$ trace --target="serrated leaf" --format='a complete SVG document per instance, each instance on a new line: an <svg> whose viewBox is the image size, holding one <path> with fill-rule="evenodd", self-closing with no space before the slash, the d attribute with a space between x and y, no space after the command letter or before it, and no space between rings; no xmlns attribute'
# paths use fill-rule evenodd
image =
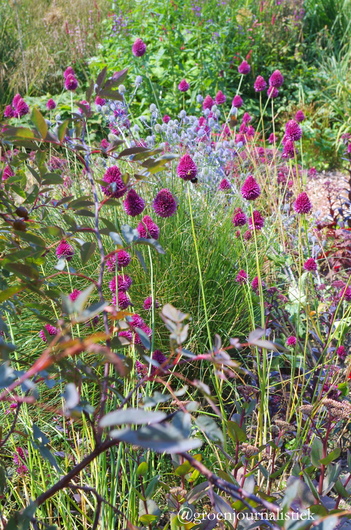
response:
<svg viewBox="0 0 351 530"><path fill-rule="evenodd" d="M106 427L116 425L128 424L135 425L142 425L148 423L156 423L161 421L166 418L166 413L159 411L146 411L143 409L127 408L129 409L116 410L108 413L101 419L99 423L100 427Z"/></svg>

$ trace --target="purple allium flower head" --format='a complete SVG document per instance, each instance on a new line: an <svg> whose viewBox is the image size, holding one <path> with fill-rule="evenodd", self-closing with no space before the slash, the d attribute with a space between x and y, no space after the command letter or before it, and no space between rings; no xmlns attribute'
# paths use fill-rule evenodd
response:
<svg viewBox="0 0 351 530"><path fill-rule="evenodd" d="M273 134L275 133L271 133L268 139L268 141L271 145L272 144L276 143L277 139L276 135Z"/></svg>
<svg viewBox="0 0 351 530"><path fill-rule="evenodd" d="M285 138L283 143L284 145L282 153L282 157L284 158L288 158L289 159L294 158L295 154L299 153L293 141Z"/></svg>
<svg viewBox="0 0 351 530"><path fill-rule="evenodd" d="M145 325L145 321L144 320L139 314L135 313L130 317L128 317L128 323L131 328L135 328L137 327L141 328Z"/></svg>
<svg viewBox="0 0 351 530"><path fill-rule="evenodd" d="M309 213L312 209L312 205L308 196L306 192L302 192L296 199L293 205L294 208L297 214L305 214Z"/></svg>
<svg viewBox="0 0 351 530"><path fill-rule="evenodd" d="M348 354L348 353L344 346L340 346L336 349L336 353L338 357L341 361L344 361L346 358Z"/></svg>
<svg viewBox="0 0 351 530"><path fill-rule="evenodd" d="M252 280L251 284L252 290L257 293L259 290L259 286L260 282L258 276L257 276ZM265 286L265 282L262 281L262 290Z"/></svg>
<svg viewBox="0 0 351 530"><path fill-rule="evenodd" d="M207 95L204 99L202 105L203 110L209 109L210 110L215 103L213 99L210 95Z"/></svg>
<svg viewBox="0 0 351 530"><path fill-rule="evenodd" d="M252 125L247 128L246 135L249 137L254 137L255 133L256 132L254 127Z"/></svg>
<svg viewBox="0 0 351 530"><path fill-rule="evenodd" d="M289 336L286 340L286 345L289 346L295 346L297 343L297 338L294 336Z"/></svg>
<svg viewBox="0 0 351 530"><path fill-rule="evenodd" d="M4 117L6 118L10 118L14 117L14 110L11 105L7 105L5 108L4 113Z"/></svg>
<svg viewBox="0 0 351 530"><path fill-rule="evenodd" d="M260 196L261 192L261 191L260 187L255 179L252 175L249 175L245 181L241 189L241 193L243 197L247 200L254 200Z"/></svg>
<svg viewBox="0 0 351 530"><path fill-rule="evenodd" d="M185 92L189 90L190 86L188 82L184 79L182 79L179 84L178 86L178 90L182 92Z"/></svg>
<svg viewBox="0 0 351 530"><path fill-rule="evenodd" d="M130 189L127 195L125 200L123 202L124 208L127 214L134 217L142 213L145 207L145 202L143 198L139 196L135 190L134 189Z"/></svg>
<svg viewBox="0 0 351 530"><path fill-rule="evenodd" d="M111 272L115 271L117 264L117 270L120 270L125 267L128 266L131 260L131 256L130 255L127 251L123 250L118 250L116 254L112 255L111 257L107 259L106 264L107 269Z"/></svg>
<svg viewBox="0 0 351 530"><path fill-rule="evenodd" d="M267 88L267 84L265 80L262 76L258 76L255 81L254 84L254 89L256 92L260 92L265 90Z"/></svg>
<svg viewBox="0 0 351 530"><path fill-rule="evenodd" d="M299 123L304 121L306 117L305 116L304 112L302 110L298 110L295 115L295 120Z"/></svg>
<svg viewBox="0 0 351 530"><path fill-rule="evenodd" d="M59 244L56 249L56 255L59 259L64 258L68 261L71 260L75 252L74 251L73 247L65 240L61 240Z"/></svg>
<svg viewBox="0 0 351 530"><path fill-rule="evenodd" d="M70 74L65 78L64 85L65 89L70 91L74 91L76 90L78 86L78 82L75 76Z"/></svg>
<svg viewBox="0 0 351 530"><path fill-rule="evenodd" d="M73 68L72 67L69 67L64 71L63 75L65 79L70 75L75 76L75 72Z"/></svg>
<svg viewBox="0 0 351 530"><path fill-rule="evenodd" d="M3 171L2 176L2 181L5 181L12 176L14 176L15 173L14 172L9 165L6 165Z"/></svg>
<svg viewBox="0 0 351 530"><path fill-rule="evenodd" d="M44 327L46 331L50 336L54 336L58 334L59 330L55 327L49 324L45 324ZM46 335L44 329L39 332L40 339L41 338L44 342L48 342L47 341Z"/></svg>
<svg viewBox="0 0 351 530"><path fill-rule="evenodd" d="M101 186L102 191L105 195L109 197L120 198L125 194L127 190L125 184L122 179L120 169L116 166L110 166L106 171L104 175L102 180L110 186Z"/></svg>
<svg viewBox="0 0 351 530"><path fill-rule="evenodd" d="M316 261L312 258L310 258L306 260L307 261L303 264L303 268L307 271L311 271L310 272L318 270L317 269L317 265Z"/></svg>
<svg viewBox="0 0 351 530"><path fill-rule="evenodd" d="M140 362L141 361L136 360L135 365L135 370L137 374L141 377L146 377L148 373L148 368L145 364Z"/></svg>
<svg viewBox="0 0 351 530"><path fill-rule="evenodd" d="M167 360L167 357L159 350L155 350L152 354L152 359L156 361L160 366ZM151 370L151 374L155 373L155 372L159 369L153 366L152 366Z"/></svg>
<svg viewBox="0 0 351 530"><path fill-rule="evenodd" d="M243 235L244 240L248 241L252 239L252 232L251 230L247 230Z"/></svg>
<svg viewBox="0 0 351 530"><path fill-rule="evenodd" d="M100 143L101 148L103 149L107 149L110 145L107 139L102 139Z"/></svg>
<svg viewBox="0 0 351 530"><path fill-rule="evenodd" d="M120 291L118 291L118 293L117 298L115 293L113 296L113 304L117 305L117 301L118 303L118 307L123 310L123 309L127 309L132 304L130 299L126 292Z"/></svg>
<svg viewBox="0 0 351 530"><path fill-rule="evenodd" d="M240 226L244 226L247 222L247 218L245 214L242 209L238 208L237 208L234 213L234 215L232 221L235 227Z"/></svg>
<svg viewBox="0 0 351 530"><path fill-rule="evenodd" d="M240 95L236 95L233 99L232 102L232 106L235 108L240 108L243 104L244 103L242 97Z"/></svg>
<svg viewBox="0 0 351 530"><path fill-rule="evenodd" d="M133 340L133 335L132 331L128 330L124 330L118 333L119 338L120 337L123 337L129 341L131 344Z"/></svg>
<svg viewBox="0 0 351 530"><path fill-rule="evenodd" d="M151 217L146 215L138 225L137 228L140 238L151 239L149 238L158 240L157 239L159 238L160 230L158 226L151 218Z"/></svg>
<svg viewBox="0 0 351 530"><path fill-rule="evenodd" d="M302 132L301 128L298 123L294 120L289 120L291 121L288 121L285 127L285 137L289 140L294 141L298 141L302 136Z"/></svg>
<svg viewBox="0 0 351 530"><path fill-rule="evenodd" d="M275 87L270 86L267 91L267 94L268 98L276 98L279 94L279 90Z"/></svg>
<svg viewBox="0 0 351 530"><path fill-rule="evenodd" d="M150 310L154 304L154 309L155 308L159 308L160 304L159 304L158 300L154 300L156 301L153 303L153 298L150 296L146 298L143 303L143 309L146 310Z"/></svg>
<svg viewBox="0 0 351 530"><path fill-rule="evenodd" d="M116 287L118 291L125 292L129 289L132 284L132 279L129 275L123 274L113 278L109 283L109 288L111 292L116 293Z"/></svg>
<svg viewBox="0 0 351 530"><path fill-rule="evenodd" d="M21 94L16 94L14 98L13 97L12 105L14 109L14 117L20 118L21 117L29 113L29 107L24 100L20 95Z"/></svg>
<svg viewBox="0 0 351 530"><path fill-rule="evenodd" d="M134 56L139 57L143 56L145 54L147 46L146 45L141 38L137 38L132 46L132 52Z"/></svg>
<svg viewBox="0 0 351 530"><path fill-rule="evenodd" d="M238 67L238 72L241 74L248 74L251 70L251 66L244 60Z"/></svg>
<svg viewBox="0 0 351 530"><path fill-rule="evenodd" d="M246 283L248 276L245 270L240 270L237 275L235 279L236 282L240 284Z"/></svg>
<svg viewBox="0 0 351 530"><path fill-rule="evenodd" d="M12 101L12 107L16 108L16 107L22 98L20 94L18 92L14 97Z"/></svg>
<svg viewBox="0 0 351 530"><path fill-rule="evenodd" d="M248 217L248 223L251 230L260 230L263 228L264 224L264 219L262 215L258 210L254 210L252 213L252 217Z"/></svg>
<svg viewBox="0 0 351 530"><path fill-rule="evenodd" d="M57 106L55 101L54 100L50 98L47 102L46 105L47 109L50 110L54 110L56 107Z"/></svg>
<svg viewBox="0 0 351 530"><path fill-rule="evenodd" d="M245 112L242 119L242 123L246 125L248 125L248 123L252 120L252 116L249 113Z"/></svg>
<svg viewBox="0 0 351 530"><path fill-rule="evenodd" d="M167 124L171 119L169 115L164 115L162 119L163 122Z"/></svg>
<svg viewBox="0 0 351 530"><path fill-rule="evenodd" d="M95 99L95 104L101 106L105 105L106 101L106 99L102 98L99 96L98 95Z"/></svg>
<svg viewBox="0 0 351 530"><path fill-rule="evenodd" d="M81 105L85 108L87 112L90 112L91 110L90 104L86 100L82 100L81 102L80 100L80 105ZM81 108L79 108L79 112L81 113L83 112Z"/></svg>
<svg viewBox="0 0 351 530"><path fill-rule="evenodd" d="M315 167L310 167L312 168L309 168L307 173L309 178L313 178L317 176L317 171Z"/></svg>
<svg viewBox="0 0 351 530"><path fill-rule="evenodd" d="M177 205L176 201L169 189L163 189L158 192L155 198L152 205L155 212L159 217L165 218L170 217L175 214L177 209Z"/></svg>
<svg viewBox="0 0 351 530"><path fill-rule="evenodd" d="M77 289L74 289L69 295L69 297L71 301L75 301L81 293L81 291Z"/></svg>
<svg viewBox="0 0 351 530"><path fill-rule="evenodd" d="M178 164L177 169L177 175L184 180L191 180L195 178L197 174L197 167L195 163L189 154L184 154L181 158Z"/></svg>
<svg viewBox="0 0 351 530"><path fill-rule="evenodd" d="M220 183L218 187L219 190L229 190L231 189L231 185L228 179L227 178L223 178Z"/></svg>
<svg viewBox="0 0 351 530"><path fill-rule="evenodd" d="M348 302L351 302L351 287L343 287L339 293L339 298L342 299L343 299Z"/></svg>
<svg viewBox="0 0 351 530"><path fill-rule="evenodd" d="M275 70L272 74L269 79L269 83L270 87L279 88L281 87L284 81L284 77L283 76L279 70Z"/></svg>
<svg viewBox="0 0 351 530"><path fill-rule="evenodd" d="M225 94L221 91L219 90L216 95L215 98L215 102L217 105L222 104L224 104L226 100L226 98Z"/></svg>

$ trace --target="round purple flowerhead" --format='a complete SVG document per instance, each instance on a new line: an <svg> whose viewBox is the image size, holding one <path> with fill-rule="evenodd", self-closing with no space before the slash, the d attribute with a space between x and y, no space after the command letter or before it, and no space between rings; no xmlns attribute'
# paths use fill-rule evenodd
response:
<svg viewBox="0 0 351 530"><path fill-rule="evenodd" d="M65 89L70 91L74 91L76 90L78 86L78 82L75 76L71 74L70 74L65 78L64 85Z"/></svg>
<svg viewBox="0 0 351 530"><path fill-rule="evenodd" d="M81 291L77 289L74 289L69 295L69 297L71 301L75 301L81 293Z"/></svg>
<svg viewBox="0 0 351 530"><path fill-rule="evenodd" d="M241 189L241 193L243 197L247 200L254 200L260 196L261 192L261 191L260 187L255 179L252 175L249 175L245 181Z"/></svg>
<svg viewBox="0 0 351 530"><path fill-rule="evenodd" d="M151 239L149 238L158 240L157 239L159 238L160 230L157 224L152 220L150 216L144 216L142 220L138 225L137 228L140 238Z"/></svg>
<svg viewBox="0 0 351 530"><path fill-rule="evenodd" d="M109 185L101 187L102 191L106 196L110 197L119 198L123 196L126 192L126 187L121 177L121 172L117 166L112 166L107 169L104 175L102 180Z"/></svg>
<svg viewBox="0 0 351 530"><path fill-rule="evenodd" d="M146 45L143 41L142 39L138 38L134 43L132 46L132 52L134 56L139 57L143 56L145 54L147 46Z"/></svg>
<svg viewBox="0 0 351 530"><path fill-rule="evenodd" d="M11 177L15 174L9 165L6 165L3 171L2 176L2 181L6 181L7 179Z"/></svg>
<svg viewBox="0 0 351 530"><path fill-rule="evenodd" d="M240 270L237 275L235 279L236 282L240 284L246 283L248 276L245 270Z"/></svg>
<svg viewBox="0 0 351 530"><path fill-rule="evenodd" d="M316 261L312 258L308 258L310 259L307 259L303 266L303 267L305 270L310 272L318 270L317 269L317 265Z"/></svg>
<svg viewBox="0 0 351 530"><path fill-rule="evenodd" d="M252 280L251 284L251 288L252 286L253 291L257 293L259 291L259 287L260 283L258 276L257 276ZM262 281L262 288L266 287L265 286L265 282Z"/></svg>
<svg viewBox="0 0 351 530"><path fill-rule="evenodd" d="M276 87L270 86L267 91L267 94L268 98L275 98L279 95L279 91Z"/></svg>
<svg viewBox="0 0 351 530"><path fill-rule="evenodd" d="M295 154L299 153L293 141L289 139L285 139L284 141L284 145L282 153L282 157L284 158L288 158L289 159L294 158Z"/></svg>
<svg viewBox="0 0 351 530"><path fill-rule="evenodd" d="M248 241L252 239L252 232L251 230L247 230L243 235L244 240Z"/></svg>
<svg viewBox="0 0 351 530"><path fill-rule="evenodd" d="M242 119L242 123L246 125L248 125L248 123L252 120L252 116L247 112L245 112Z"/></svg>
<svg viewBox="0 0 351 530"><path fill-rule="evenodd" d="M178 90L182 92L185 92L189 90L190 86L188 82L184 79L179 83L178 88Z"/></svg>
<svg viewBox="0 0 351 530"><path fill-rule="evenodd" d="M5 108L4 113L4 117L6 118L10 118L14 117L14 109L11 105L7 105Z"/></svg>
<svg viewBox="0 0 351 530"><path fill-rule="evenodd" d="M244 103L242 97L240 95L236 95L233 99L232 102L232 106L235 108L240 108L243 104Z"/></svg>
<svg viewBox="0 0 351 530"><path fill-rule="evenodd" d="M234 213L234 215L232 221L235 227L240 226L244 226L247 222L247 218L245 214L242 209L238 208L237 208Z"/></svg>
<svg viewBox="0 0 351 530"><path fill-rule="evenodd" d="M110 291L114 293L117 291L125 292L129 289L132 284L132 279L129 275L122 274L112 279L109 283L109 287Z"/></svg>
<svg viewBox="0 0 351 530"><path fill-rule="evenodd" d="M57 106L56 103L53 99L49 99L46 104L47 109L50 110L54 110L56 107Z"/></svg>
<svg viewBox="0 0 351 530"><path fill-rule="evenodd" d="M286 340L286 345L289 346L295 346L297 342L297 338L294 336L289 336Z"/></svg>
<svg viewBox="0 0 351 530"><path fill-rule="evenodd" d="M146 310L150 310L154 305L154 308L159 308L159 304L158 300L155 300L154 304L153 302L153 298L150 296L146 298L143 303L143 309Z"/></svg>
<svg viewBox="0 0 351 530"><path fill-rule="evenodd" d="M125 200L123 202L124 208L127 214L134 217L142 213L145 207L145 202L143 198L139 196L135 190L131 189L128 193Z"/></svg>
<svg viewBox="0 0 351 530"><path fill-rule="evenodd" d="M301 128L298 123L294 120L289 120L291 121L288 121L285 127L285 135L288 140L294 141L298 141L302 136L302 132Z"/></svg>
<svg viewBox="0 0 351 530"><path fill-rule="evenodd" d="M14 109L14 117L20 118L20 117L25 115L29 113L29 107L24 100L20 95L21 94L16 94L14 98L13 97L12 105Z"/></svg>
<svg viewBox="0 0 351 530"><path fill-rule="evenodd" d="M223 178L220 183L218 187L219 190L229 190L231 189L231 185L228 179L227 178Z"/></svg>
<svg viewBox="0 0 351 530"><path fill-rule="evenodd" d="M305 214L309 213L312 209L312 205L308 196L306 192L303 192L297 197L293 205L294 208L297 214Z"/></svg>
<svg viewBox="0 0 351 530"><path fill-rule="evenodd" d="M195 163L189 154L184 154L181 158L177 167L177 175L184 180L191 180L195 178L197 174L197 167Z"/></svg>
<svg viewBox="0 0 351 530"><path fill-rule="evenodd" d="M117 298L115 293L113 296L113 302L116 306L118 302L118 307L123 310L123 309L127 309L132 304L130 299L126 292L120 291L118 291Z"/></svg>
<svg viewBox="0 0 351 530"><path fill-rule="evenodd" d="M348 353L344 346L340 346L336 349L336 353L338 357L341 361L344 361L346 358L348 354Z"/></svg>
<svg viewBox="0 0 351 530"><path fill-rule="evenodd" d="M106 101L106 99L102 98L99 96L97 96L95 100L95 104L101 106L105 105Z"/></svg>
<svg viewBox="0 0 351 530"><path fill-rule="evenodd" d="M251 70L251 66L245 60L239 65L238 70L238 72L241 74L248 74Z"/></svg>
<svg viewBox="0 0 351 530"><path fill-rule="evenodd" d="M44 327L47 333L51 336L55 336L58 334L59 330L55 327L49 324L45 324ZM44 342L48 342L47 341L46 335L44 329L39 332L39 335Z"/></svg>
<svg viewBox="0 0 351 530"><path fill-rule="evenodd" d="M283 76L279 70L275 70L272 74L269 79L269 85L272 87L277 88L277 89L281 87L284 81L284 77Z"/></svg>
<svg viewBox="0 0 351 530"><path fill-rule="evenodd" d="M61 240L59 244L56 249L56 255L59 259L64 258L68 261L71 260L74 255L74 250L72 246L65 240Z"/></svg>
<svg viewBox="0 0 351 530"><path fill-rule="evenodd" d="M351 302L351 287L345 287L343 288L342 288L339 294L339 296L342 300L343 299L348 302Z"/></svg>
<svg viewBox="0 0 351 530"><path fill-rule="evenodd" d="M300 123L301 121L302 123L305 119L306 118L304 112L302 110L298 110L295 115L295 120Z"/></svg>
<svg viewBox="0 0 351 530"><path fill-rule="evenodd" d="M63 75L65 79L70 75L71 75L75 76L75 72L73 68L71 67L66 67L68 68L64 71Z"/></svg>
<svg viewBox="0 0 351 530"><path fill-rule="evenodd" d="M226 99L226 97L223 92L219 90L216 95L215 98L215 102L217 105L225 103Z"/></svg>
<svg viewBox="0 0 351 530"><path fill-rule="evenodd" d="M207 95L204 99L202 105L203 110L209 109L210 110L215 103L213 99L210 95Z"/></svg>
<svg viewBox="0 0 351 530"><path fill-rule="evenodd" d="M258 76L255 81L254 84L254 89L256 92L260 92L265 90L267 86L267 84L265 80L262 76Z"/></svg>
<svg viewBox="0 0 351 530"><path fill-rule="evenodd" d="M157 216L165 218L170 217L175 213L177 208L177 204L175 199L169 189L163 189L158 192L153 202L153 208Z"/></svg>
<svg viewBox="0 0 351 530"><path fill-rule="evenodd" d="M162 120L164 123L168 123L170 120L171 119L169 115L164 115L162 119Z"/></svg>
<svg viewBox="0 0 351 530"><path fill-rule="evenodd" d="M271 145L272 144L276 143L277 139L276 135L273 134L275 133L271 133L268 139L268 141Z"/></svg>
<svg viewBox="0 0 351 530"><path fill-rule="evenodd" d="M264 219L262 215L259 211L255 210L256 211L253 211L252 215L253 216L248 218L248 223L251 230L260 230L263 228L264 224Z"/></svg>

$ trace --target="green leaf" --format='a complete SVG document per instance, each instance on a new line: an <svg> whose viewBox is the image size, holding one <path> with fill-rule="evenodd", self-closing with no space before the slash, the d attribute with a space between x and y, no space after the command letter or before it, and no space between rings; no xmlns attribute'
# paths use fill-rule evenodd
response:
<svg viewBox="0 0 351 530"><path fill-rule="evenodd" d="M139 244L146 245L154 247L156 251L160 254L165 254L165 252L164 250L158 241L154 239L148 239L140 238L138 237L134 242L135 244Z"/></svg>
<svg viewBox="0 0 351 530"><path fill-rule="evenodd" d="M160 476L159 475L155 475L157 476L154 476L148 485L146 489L145 494L146 499L151 499L156 489L159 484L160 480Z"/></svg>
<svg viewBox="0 0 351 530"><path fill-rule="evenodd" d="M221 430L218 426L214 419L207 415L203 414L196 418L196 424L202 432L203 431L207 436L211 440L217 442L223 442L224 440L223 434Z"/></svg>
<svg viewBox="0 0 351 530"><path fill-rule="evenodd" d="M58 128L58 132L57 133L60 143L62 143L64 138L66 134L67 129L69 124L69 120L64 120L66 121L62 122Z"/></svg>
<svg viewBox="0 0 351 530"><path fill-rule="evenodd" d="M148 471L148 466L147 462L141 462L138 467L136 471L136 476L143 476L147 475Z"/></svg>
<svg viewBox="0 0 351 530"><path fill-rule="evenodd" d="M321 462L320 462L323 457L323 446L322 441L318 438L316 437L313 442L312 444L311 451L311 458L312 464L316 467L321 467Z"/></svg>
<svg viewBox="0 0 351 530"><path fill-rule="evenodd" d="M229 435L235 443L238 443L245 442L247 439L245 431L235 422L231 421L227 421L228 433Z"/></svg>
<svg viewBox="0 0 351 530"><path fill-rule="evenodd" d="M2 266L11 272L12 272L17 276L21 278L28 279L35 279L35 280L39 278L39 273L37 270L30 266L19 263L6 263Z"/></svg>
<svg viewBox="0 0 351 530"><path fill-rule="evenodd" d="M161 421L166 418L166 414L162 412L158 411L146 411L143 409L128 408L126 409L117 410L107 413L100 421L100 427L106 427L116 425L127 424L136 425L140 425L148 423L156 423Z"/></svg>
<svg viewBox="0 0 351 530"><path fill-rule="evenodd" d="M89 260L94 253L96 248L96 243L94 242L85 242L80 249L81 257L82 264L85 265Z"/></svg>
<svg viewBox="0 0 351 530"><path fill-rule="evenodd" d="M15 512L10 518L6 526L6 530L29 530L31 521L34 516L36 509L36 504L33 502L31 502L28 507L27 507L21 512Z"/></svg>
<svg viewBox="0 0 351 530"><path fill-rule="evenodd" d="M4 290L0 292L0 302L3 302L8 299L13 297L15 294L23 289L23 285L19 284L18 284Z"/></svg>
<svg viewBox="0 0 351 530"><path fill-rule="evenodd" d="M0 466L0 493L1 495L4 493L6 486L6 472L3 466Z"/></svg>
<svg viewBox="0 0 351 530"><path fill-rule="evenodd" d="M91 218L95 218L95 214L92 212L88 210L84 209L80 210L76 210L75 212L75 215L82 216L90 217Z"/></svg>
<svg viewBox="0 0 351 530"><path fill-rule="evenodd" d="M320 459L319 462L324 465L328 465L329 464L334 460L340 456L341 450L339 446L332 451L324 458Z"/></svg>
<svg viewBox="0 0 351 530"><path fill-rule="evenodd" d="M47 123L46 122L43 116L40 111L36 108L33 108L31 116L31 121L33 122L40 134L42 139L45 139L47 135L48 129Z"/></svg>
<svg viewBox="0 0 351 530"><path fill-rule="evenodd" d="M149 336L141 329L137 327L136 326L135 331L138 335L144 347L149 350L151 349L151 344Z"/></svg>

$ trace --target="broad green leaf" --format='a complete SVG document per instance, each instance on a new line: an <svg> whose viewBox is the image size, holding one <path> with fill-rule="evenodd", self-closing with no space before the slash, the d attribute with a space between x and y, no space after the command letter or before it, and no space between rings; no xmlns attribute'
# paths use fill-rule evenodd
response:
<svg viewBox="0 0 351 530"><path fill-rule="evenodd" d="M235 443L244 442L247 440L246 433L236 422L230 421L227 422L228 432L229 435Z"/></svg>
<svg viewBox="0 0 351 530"><path fill-rule="evenodd" d="M48 129L47 123L46 122L43 116L40 111L36 108L33 108L31 116L31 121L33 122L40 134L42 139L45 139L47 135Z"/></svg>
<svg viewBox="0 0 351 530"><path fill-rule="evenodd" d="M83 266L87 263L94 253L96 248L96 243L94 242L85 242L82 246L80 250L81 255L81 259Z"/></svg>
<svg viewBox="0 0 351 530"><path fill-rule="evenodd" d="M110 412L103 417L100 421L100 427L106 427L116 425L127 424L136 425L140 425L148 423L156 423L161 421L165 419L167 415L163 412L157 411L146 411L140 408L140 409L129 408L125 409L117 410Z"/></svg>
<svg viewBox="0 0 351 530"><path fill-rule="evenodd" d="M318 438L316 437L313 441L311 449L311 458L312 464L316 467L320 467L321 465L321 460L323 457L323 446L322 441Z"/></svg>
<svg viewBox="0 0 351 530"><path fill-rule="evenodd" d="M329 464L334 460L340 456L341 450L339 446L332 451L324 458L320 459L319 462L324 465L328 465Z"/></svg>
<svg viewBox="0 0 351 530"><path fill-rule="evenodd" d="M136 471L136 476L143 476L147 475L148 471L148 466L147 462L141 462L138 467Z"/></svg>

